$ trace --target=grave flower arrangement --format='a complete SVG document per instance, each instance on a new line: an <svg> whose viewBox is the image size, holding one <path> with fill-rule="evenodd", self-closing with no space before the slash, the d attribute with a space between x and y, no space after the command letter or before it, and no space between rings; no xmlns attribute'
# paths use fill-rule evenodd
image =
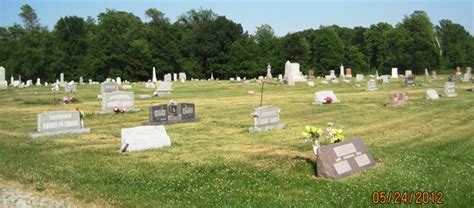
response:
<svg viewBox="0 0 474 208"><path fill-rule="evenodd" d="M68 96L64 96L63 99L63 103L66 104L71 104L73 101L74 97L70 96L72 97Z"/></svg>
<svg viewBox="0 0 474 208"><path fill-rule="evenodd" d="M124 108L116 107L112 110L116 113L124 113L125 111L125 109Z"/></svg>
<svg viewBox="0 0 474 208"><path fill-rule="evenodd" d="M323 104L330 104L334 101L333 100L332 98L328 96L329 97L324 98L324 100Z"/></svg>
<svg viewBox="0 0 474 208"><path fill-rule="evenodd" d="M306 126L305 129L302 134L303 138L312 142L313 149L313 153L317 156L317 151L321 145L322 138L324 138L323 135L324 131L320 128L317 128L313 126ZM335 129L333 123L328 123L327 134L324 143L329 143L331 144L343 141L345 137L344 137L342 129Z"/></svg>

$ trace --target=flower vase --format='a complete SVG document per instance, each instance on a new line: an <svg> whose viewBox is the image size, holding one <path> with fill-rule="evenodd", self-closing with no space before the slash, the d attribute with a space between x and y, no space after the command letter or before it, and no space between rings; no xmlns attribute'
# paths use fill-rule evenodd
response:
<svg viewBox="0 0 474 208"><path fill-rule="evenodd" d="M320 141L315 141L312 146L313 148L313 152L316 157L317 155L317 150L319 149L320 145Z"/></svg>

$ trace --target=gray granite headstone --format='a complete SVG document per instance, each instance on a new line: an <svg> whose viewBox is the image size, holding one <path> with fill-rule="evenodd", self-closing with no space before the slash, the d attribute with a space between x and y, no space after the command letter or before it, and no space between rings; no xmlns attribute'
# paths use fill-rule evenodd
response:
<svg viewBox="0 0 474 208"><path fill-rule="evenodd" d="M455 91L455 82L445 82L444 87L444 91L447 97L456 97L457 95L457 93Z"/></svg>
<svg viewBox="0 0 474 208"><path fill-rule="evenodd" d="M345 141L321 147L317 151L317 173L318 177L322 177L334 179L339 179L344 178L368 168L374 166L375 162L371 155L364 144L361 139L354 139Z"/></svg>
<svg viewBox="0 0 474 208"><path fill-rule="evenodd" d="M405 87L407 87L414 86L415 84L415 78L413 74L409 74L409 75L405 77ZM407 71L409 71L408 69Z"/></svg>
<svg viewBox="0 0 474 208"><path fill-rule="evenodd" d="M164 126L140 126L132 128L121 128L121 151L124 152L142 151L160 148L168 146L171 146L171 142L170 138L167 134Z"/></svg>
<svg viewBox="0 0 474 208"><path fill-rule="evenodd" d="M101 94L105 93L109 93L114 92L118 90L118 85L116 83L110 82L105 82L101 83Z"/></svg>
<svg viewBox="0 0 474 208"><path fill-rule="evenodd" d="M79 112L75 111L56 111L52 112L38 114L37 132L29 134L30 138L37 138L45 136L49 136L63 134L70 134L89 133L91 129L83 128L83 125L81 121Z"/></svg>
<svg viewBox="0 0 474 208"><path fill-rule="evenodd" d="M155 91L155 95L162 97L171 95L172 90L173 90L171 86L173 84L170 82L164 81L166 82L160 82L158 87Z"/></svg>
<svg viewBox="0 0 474 208"><path fill-rule="evenodd" d="M112 113L115 107L116 108L122 108L126 110L124 111L136 111L135 107L134 94L133 92L118 91L114 92L108 93L103 93L102 102L101 112L98 113Z"/></svg>
<svg viewBox="0 0 474 208"><path fill-rule="evenodd" d="M75 93L76 91L76 85L74 84L66 84L64 87L65 93Z"/></svg>
<svg viewBox="0 0 474 208"><path fill-rule="evenodd" d="M367 83L367 87L366 91L375 91L377 90L376 81L374 79L370 79Z"/></svg>
<svg viewBox="0 0 474 208"><path fill-rule="evenodd" d="M249 132L251 133L256 132L268 131L272 129L280 129L284 127L284 124L280 123L280 111L281 110L276 107L272 106L263 106L255 109L255 112L256 116L254 119L254 126L249 128Z"/></svg>

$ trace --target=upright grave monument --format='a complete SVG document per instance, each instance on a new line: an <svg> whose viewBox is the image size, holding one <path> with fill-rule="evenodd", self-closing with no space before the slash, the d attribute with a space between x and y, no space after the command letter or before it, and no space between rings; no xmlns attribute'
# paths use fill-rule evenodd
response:
<svg viewBox="0 0 474 208"><path fill-rule="evenodd" d="M122 110L125 112L132 111L132 112L141 110L136 108L135 107L134 93L133 92L117 91L116 92L104 93L102 98L101 105L101 111L98 112L98 114L106 114L113 113L117 109Z"/></svg>
<svg viewBox="0 0 474 208"><path fill-rule="evenodd" d="M285 84L289 85L290 86L294 85L297 82L306 82L306 80L302 75L301 77L300 69L300 65L297 63L292 63L288 61L285 64L285 73L283 79Z"/></svg>
<svg viewBox="0 0 474 208"><path fill-rule="evenodd" d="M370 79L367 83L367 87L366 91L374 91L378 90L376 85L376 81L374 79Z"/></svg>
<svg viewBox="0 0 474 208"><path fill-rule="evenodd" d="M408 100L408 93L406 92L394 92L389 94L389 103L386 105L392 107L396 107L405 105L409 103Z"/></svg>
<svg viewBox="0 0 474 208"><path fill-rule="evenodd" d="M457 93L455 91L455 82L445 82L444 87L444 91L446 96L449 97L456 97L457 95Z"/></svg>
<svg viewBox="0 0 474 208"><path fill-rule="evenodd" d="M398 79L398 68L392 68L391 78L394 79Z"/></svg>
<svg viewBox="0 0 474 208"><path fill-rule="evenodd" d="M151 125L163 125L175 123L192 122L196 120L195 112L195 104L191 103L180 103L170 102L168 105L166 104L150 106L149 109L149 122L144 124Z"/></svg>
<svg viewBox="0 0 474 208"><path fill-rule="evenodd" d="M438 92L434 89L428 89L426 92L426 99L431 100L438 100L440 98Z"/></svg>
<svg viewBox="0 0 474 208"><path fill-rule="evenodd" d="M172 86L172 82L171 82L163 81L165 82L160 82L158 88L156 89L154 94L157 96L162 97L166 96L170 96L172 91L173 91Z"/></svg>
<svg viewBox="0 0 474 208"><path fill-rule="evenodd" d="M274 129L280 129L284 127L284 124L280 123L280 109L276 107L272 106L263 106L256 108L252 115L254 119L254 126L249 128L249 132L252 133L257 132L268 131Z"/></svg>
<svg viewBox="0 0 474 208"><path fill-rule="evenodd" d="M84 128L83 122L80 117L80 113L77 111L53 111L55 112L42 113L38 114L37 127L37 132L31 133L30 132L29 137L34 139L40 137L57 135L66 134L73 134L90 133L90 128Z"/></svg>
<svg viewBox="0 0 474 208"><path fill-rule="evenodd" d="M5 79L5 68L2 66L0 66L0 89L4 90L8 89L8 83Z"/></svg>

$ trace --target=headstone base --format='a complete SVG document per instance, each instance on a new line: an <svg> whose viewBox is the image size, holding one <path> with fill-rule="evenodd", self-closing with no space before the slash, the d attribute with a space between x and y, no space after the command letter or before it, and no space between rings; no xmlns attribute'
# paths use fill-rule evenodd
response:
<svg viewBox="0 0 474 208"><path fill-rule="evenodd" d="M456 97L457 95L457 93L453 93L451 94L447 94L446 97Z"/></svg>
<svg viewBox="0 0 474 208"><path fill-rule="evenodd" d="M30 139L36 139L41 137L54 136L59 135L76 134L90 133L90 128L84 128L82 129L72 130L53 132L37 132L31 133L28 135Z"/></svg>
<svg viewBox="0 0 474 208"><path fill-rule="evenodd" d="M249 129L249 133L262 132L271 131L269 130L276 129L280 129L284 128L284 124L280 124L282 123L276 125L272 125L261 127L250 127Z"/></svg>
<svg viewBox="0 0 474 208"><path fill-rule="evenodd" d="M154 93L156 94L155 95L159 97L162 97L171 96L171 91L158 91Z"/></svg>
<svg viewBox="0 0 474 208"><path fill-rule="evenodd" d="M197 118L195 118L193 119L176 120L171 120L160 122L146 122L142 124L144 125L166 125L180 123L184 123L193 122L197 121Z"/></svg>
<svg viewBox="0 0 474 208"><path fill-rule="evenodd" d="M331 103L331 104L340 103L340 100L333 100ZM317 102L313 102L313 105L323 105L323 103Z"/></svg>
<svg viewBox="0 0 474 208"><path fill-rule="evenodd" d="M100 115L114 114L116 112L110 111L99 111L95 114ZM133 108L135 109L130 109L126 110L126 112L124 113L131 112L138 112L142 110L139 108Z"/></svg>
<svg viewBox="0 0 474 208"><path fill-rule="evenodd" d="M365 89L365 91L371 91L369 92L376 91L378 90L378 88L372 88L370 89Z"/></svg>

